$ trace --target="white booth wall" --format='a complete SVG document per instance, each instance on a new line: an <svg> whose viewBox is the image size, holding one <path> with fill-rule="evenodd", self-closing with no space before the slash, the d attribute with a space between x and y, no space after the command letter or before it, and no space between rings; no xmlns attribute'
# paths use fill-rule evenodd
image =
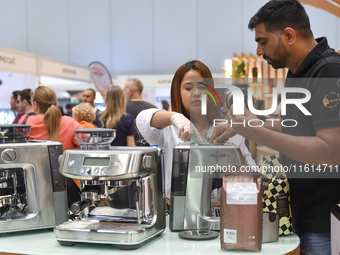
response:
<svg viewBox="0 0 340 255"><path fill-rule="evenodd" d="M267 0L169 0L48 0L0 0L0 7L2 11L0 17L0 34L5 35L0 37L0 45L60 60L66 62L86 66L93 61L101 61L113 75L138 74L173 74L178 67L185 62L194 59L199 59L208 65L212 72L217 73L223 72L224 59L233 57L233 53L256 53L256 44L254 40L254 33L248 30L247 25L250 18ZM315 37L328 36L330 46L336 50L340 50L340 33L339 18L322 10L307 6L306 10L309 15Z"/></svg>

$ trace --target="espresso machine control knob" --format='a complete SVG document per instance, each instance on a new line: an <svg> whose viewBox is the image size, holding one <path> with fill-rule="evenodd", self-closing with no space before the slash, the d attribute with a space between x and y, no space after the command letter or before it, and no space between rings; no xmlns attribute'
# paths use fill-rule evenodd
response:
<svg viewBox="0 0 340 255"><path fill-rule="evenodd" d="M62 156L64 155L59 155L58 159L58 163L59 167L62 161Z"/></svg>
<svg viewBox="0 0 340 255"><path fill-rule="evenodd" d="M4 162L9 163L10 163L14 162L17 158L17 154L15 150L13 149L5 149L1 154L1 158Z"/></svg>
<svg viewBox="0 0 340 255"><path fill-rule="evenodd" d="M142 162L143 163L143 167L146 169L151 168L152 166L152 156L148 155L144 155Z"/></svg>
<svg viewBox="0 0 340 255"><path fill-rule="evenodd" d="M71 167L73 167L75 163L75 161L76 160L72 159L68 162L68 166Z"/></svg>

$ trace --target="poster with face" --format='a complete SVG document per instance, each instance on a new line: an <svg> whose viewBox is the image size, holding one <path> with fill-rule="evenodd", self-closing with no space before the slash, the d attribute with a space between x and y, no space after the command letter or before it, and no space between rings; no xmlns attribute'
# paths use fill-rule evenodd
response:
<svg viewBox="0 0 340 255"><path fill-rule="evenodd" d="M113 87L112 80L110 74L107 69L102 63L96 61L89 63L91 81L95 86L98 91L102 96L104 98L107 91L112 85Z"/></svg>

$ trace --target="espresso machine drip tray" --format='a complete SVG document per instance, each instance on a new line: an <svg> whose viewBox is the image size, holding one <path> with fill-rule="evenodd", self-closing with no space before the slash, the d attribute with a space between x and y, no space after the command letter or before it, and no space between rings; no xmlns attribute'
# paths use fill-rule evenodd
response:
<svg viewBox="0 0 340 255"><path fill-rule="evenodd" d="M123 250L133 250L138 248L153 238L162 235L164 229L155 228L153 224L142 224L123 222L110 222L94 220L93 217L75 221L68 221L61 225L55 227L55 234L60 245L65 246L73 246L78 243L88 243L107 244L111 244L116 247Z"/></svg>
<svg viewBox="0 0 340 255"><path fill-rule="evenodd" d="M150 225L146 224L129 223L117 222L108 222L95 220L91 218L92 219L85 219L81 221L70 221L58 226L58 230L61 231L65 230L69 231L86 232L100 232L104 233L125 234L128 232L140 233L144 231L150 227Z"/></svg>
<svg viewBox="0 0 340 255"><path fill-rule="evenodd" d="M68 246L72 246L77 242L109 243L121 249L133 249L137 248L150 238L145 239L146 232L152 231L153 234L148 233L151 238L162 233L164 231L153 228L152 222L147 223L146 220L140 224L137 223L137 214L136 210L130 209L118 209L107 207L97 207L88 216L80 220L66 222L56 227L55 230L59 244Z"/></svg>
<svg viewBox="0 0 340 255"><path fill-rule="evenodd" d="M89 218L93 219L94 220L106 221L127 222L137 222L137 211L134 209L128 209L130 208L124 209L118 209L105 206L106 207L98 207L92 210L90 214L89 213Z"/></svg>

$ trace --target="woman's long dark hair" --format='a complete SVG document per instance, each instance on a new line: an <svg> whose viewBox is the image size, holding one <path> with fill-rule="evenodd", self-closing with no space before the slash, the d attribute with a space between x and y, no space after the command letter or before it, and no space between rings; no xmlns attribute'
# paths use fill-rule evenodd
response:
<svg viewBox="0 0 340 255"><path fill-rule="evenodd" d="M202 77L205 83L210 86L214 87L213 77L208 67L203 63L197 60L193 60L186 63L179 67L176 72L172 81L171 90L171 103L172 111L178 112L183 114L190 119L184 111L184 107L183 105L180 91L181 83L185 74L191 70L197 71ZM210 97L207 97L207 106L208 118L211 122L215 119L221 118L219 110Z"/></svg>

